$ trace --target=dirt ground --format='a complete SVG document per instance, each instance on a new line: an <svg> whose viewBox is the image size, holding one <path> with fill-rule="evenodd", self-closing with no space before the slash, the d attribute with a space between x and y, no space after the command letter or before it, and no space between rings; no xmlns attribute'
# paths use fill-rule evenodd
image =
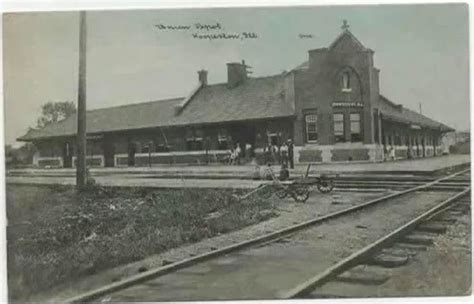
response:
<svg viewBox="0 0 474 304"><path fill-rule="evenodd" d="M465 214L454 224L450 226L447 232L436 239L433 246L429 247L426 252L422 252L414 257L407 266L401 268L394 271L391 278L383 287L383 293L392 296L453 296L470 295L472 291L471 271L472 271L471 260L471 214Z"/></svg>
<svg viewBox="0 0 474 304"><path fill-rule="evenodd" d="M398 297L461 296L470 295L472 291L472 275L471 226L471 215L468 211L458 219L454 224L450 225L445 233L438 236L432 245L427 247L427 251L421 251L410 257L406 265L395 268L385 268L373 265L364 265L358 266L359 270L368 271L379 276L388 276L389 278L384 284L378 284L347 283L336 281L332 281L320 287L311 296L315 298L328 297L358 298L363 297Z"/></svg>

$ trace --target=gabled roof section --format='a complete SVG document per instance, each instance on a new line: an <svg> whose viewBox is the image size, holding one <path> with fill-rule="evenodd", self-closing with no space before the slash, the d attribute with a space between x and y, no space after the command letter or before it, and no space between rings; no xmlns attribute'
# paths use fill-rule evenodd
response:
<svg viewBox="0 0 474 304"><path fill-rule="evenodd" d="M405 108L401 104L396 104L380 94L379 103L379 109L382 113L383 116L395 121L408 124L418 125L421 127L436 130L443 132L447 132L454 131L454 129L444 124L431 119L423 115L409 109Z"/></svg>
<svg viewBox="0 0 474 304"><path fill-rule="evenodd" d="M292 105L285 99L285 88L284 83L286 73L272 76L255 78L248 78L244 82L233 88L229 88L226 83L204 86L198 91L179 115L175 117L171 123L173 125L198 124L260 119L278 117L288 117L294 115L294 111Z"/></svg>
<svg viewBox="0 0 474 304"><path fill-rule="evenodd" d="M178 115L183 109L191 100L194 96L203 86L203 85L200 81L197 86L192 90L190 94L177 105L176 104L175 111L175 115Z"/></svg>
<svg viewBox="0 0 474 304"><path fill-rule="evenodd" d="M329 47L330 52L331 51L345 51L352 50L361 51L365 51L368 49L347 29L345 29L331 44Z"/></svg>
<svg viewBox="0 0 474 304"><path fill-rule="evenodd" d="M283 117L289 117L294 115L294 110L291 104L285 98L284 74L274 76L255 78L249 78L243 83L233 88L228 88L227 83L208 85L201 86L187 102L185 107L176 115L176 107L182 105L184 98L178 98L93 110L87 112L87 133L99 133L148 128L178 126L226 122ZM72 136L76 134L77 127L76 114L62 121L49 125L42 129L30 131L25 135L17 140L28 141L46 138Z"/></svg>

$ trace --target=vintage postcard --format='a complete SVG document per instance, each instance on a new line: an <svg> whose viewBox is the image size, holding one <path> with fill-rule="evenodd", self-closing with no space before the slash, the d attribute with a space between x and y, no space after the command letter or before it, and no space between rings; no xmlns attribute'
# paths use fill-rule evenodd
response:
<svg viewBox="0 0 474 304"><path fill-rule="evenodd" d="M433 296L466 296L471 294L471 205L469 63L469 6L461 3L438 4L308 6L11 12L3 14L3 67L8 299L12 302L114 302L353 298Z"/></svg>

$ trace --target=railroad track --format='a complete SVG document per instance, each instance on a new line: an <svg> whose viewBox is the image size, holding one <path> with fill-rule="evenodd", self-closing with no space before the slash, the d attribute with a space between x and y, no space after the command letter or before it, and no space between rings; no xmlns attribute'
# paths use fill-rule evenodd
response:
<svg viewBox="0 0 474 304"><path fill-rule="evenodd" d="M335 189L337 190L350 191L356 189L363 191L365 190L382 189L399 190L408 189L417 186L421 186L427 182L413 181L335 181ZM437 190L441 191L450 190L457 191L470 186L470 180L463 180L461 181L446 181L437 183L436 185L429 188L430 191L434 191Z"/></svg>
<svg viewBox="0 0 474 304"><path fill-rule="evenodd" d="M431 245L436 237L447 230L447 226L456 221L456 217L470 210L471 205L470 194L471 189L467 188L449 198L381 238L356 252L320 273L308 279L299 285L281 295L281 298L319 298L352 296L344 293L344 288L335 287L339 283L346 284L379 285L385 283L390 277L372 272L370 266L378 266L391 269L407 264L409 259L421 251L427 250L427 246ZM330 288L332 294L321 293L321 289L329 283L334 283ZM369 266L361 269L359 266Z"/></svg>
<svg viewBox="0 0 474 304"><path fill-rule="evenodd" d="M446 208L469 193L470 188L459 185L441 191L438 187L454 180L462 181L469 176L469 170L464 170L451 175L397 192L333 213L320 217L250 240L219 249L156 269L141 273L127 279L100 287L65 301L69 303L93 301L149 301L172 300L211 300L282 298L290 298L303 296L313 291L317 287L367 259L396 239L412 230L422 221Z"/></svg>

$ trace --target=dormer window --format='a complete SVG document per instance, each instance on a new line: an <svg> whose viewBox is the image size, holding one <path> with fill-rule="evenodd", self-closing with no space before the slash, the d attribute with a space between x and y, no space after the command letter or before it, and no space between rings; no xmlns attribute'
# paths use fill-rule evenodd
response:
<svg viewBox="0 0 474 304"><path fill-rule="evenodd" d="M344 92L348 92L352 91L350 81L350 73L348 72L344 72L342 75L342 91Z"/></svg>

